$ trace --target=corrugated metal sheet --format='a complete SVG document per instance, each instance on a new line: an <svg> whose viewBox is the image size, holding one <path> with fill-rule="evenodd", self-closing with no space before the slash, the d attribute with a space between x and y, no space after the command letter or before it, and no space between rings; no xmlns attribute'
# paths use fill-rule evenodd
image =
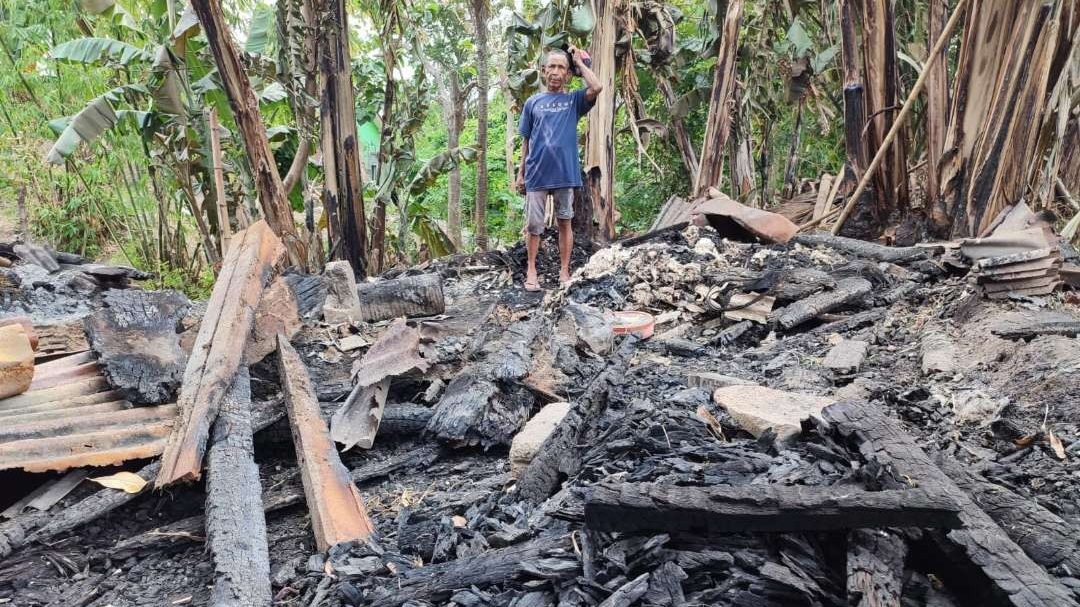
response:
<svg viewBox="0 0 1080 607"><path fill-rule="evenodd" d="M91 354L81 353L39 365L35 369L34 383L29 391L0 401L0 470L18 468L34 472L89 466L113 465L127 460L152 457L161 454L177 414L176 406L134 407L116 392L110 390Z"/></svg>

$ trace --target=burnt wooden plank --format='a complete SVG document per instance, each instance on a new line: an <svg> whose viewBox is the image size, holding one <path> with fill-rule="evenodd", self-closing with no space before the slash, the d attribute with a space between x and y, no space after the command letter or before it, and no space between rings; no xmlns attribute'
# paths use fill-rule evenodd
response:
<svg viewBox="0 0 1080 607"><path fill-rule="evenodd" d="M207 456L208 466L205 529L215 568L211 604L217 606L254 606L269 605L271 601L270 568L258 467L255 462L252 436L250 379L246 367L241 367L232 386L222 402L218 417L214 424Z"/></svg>
<svg viewBox="0 0 1080 607"><path fill-rule="evenodd" d="M158 489L179 481L199 478L211 424L216 418L220 404L240 364L246 342L250 334L255 312L273 267L284 253L284 246L265 221L259 221L233 237L212 293L185 371L178 401L180 415L163 453L161 470L155 482Z"/></svg>
<svg viewBox="0 0 1080 607"><path fill-rule="evenodd" d="M339 457L326 424L321 417L315 390L307 370L296 352L284 336L278 335L279 361L278 367L307 503L311 514L313 530L319 549L324 551L340 542L373 537L375 531L359 493Z"/></svg>
<svg viewBox="0 0 1080 607"><path fill-rule="evenodd" d="M848 487L777 486L773 485L740 487L724 486L697 487L635 483L595 486L585 502L585 520L590 528L601 531L697 531L711 533L823 531L845 529L889 527L933 527L950 529L959 527L958 507L951 499L916 490L869 491Z"/></svg>
<svg viewBox="0 0 1080 607"><path fill-rule="evenodd" d="M103 307L86 318L84 324L90 347L98 356L106 378L112 387L123 394L124 398L134 403L145 404L158 404L171 400L179 387L187 357L181 348L177 328L179 322L187 313L190 303L184 295L175 291L150 291L111 289L103 295Z"/></svg>
<svg viewBox="0 0 1080 607"><path fill-rule="evenodd" d="M923 450L893 419L886 417L878 407L859 401L843 401L824 408L822 418L836 433L854 443L865 459L881 466L880 480L887 488L906 488L914 485L952 498L961 506L960 517L964 527L944 533L928 532L934 544L944 555L943 561L952 571L942 571L947 583L970 593L973 601L984 605L1043 606L1076 604L1068 590L1025 554L973 499L961 490L934 464Z"/></svg>
<svg viewBox="0 0 1080 607"><path fill-rule="evenodd" d="M407 317L426 316L441 314L445 311L442 276L436 273L429 273L420 275L368 283L361 283L357 289L360 307L360 320L367 322L379 321L403 316Z"/></svg>
<svg viewBox="0 0 1080 607"><path fill-rule="evenodd" d="M591 381L583 395L572 402L572 407L556 428L544 441L538 450L537 454L521 473L517 485L517 489L522 498L534 504L539 504L556 492L563 480L575 474L581 465L581 438L596 416L606 407L610 389L622 382L631 357L639 340L633 336L627 336L609 357L607 366Z"/></svg>
<svg viewBox="0 0 1080 607"><path fill-rule="evenodd" d="M871 283L862 277L850 277L837 281L835 290L821 292L804 299L795 302L770 314L770 320L786 330L814 319L832 310L859 300L869 294L872 289Z"/></svg>

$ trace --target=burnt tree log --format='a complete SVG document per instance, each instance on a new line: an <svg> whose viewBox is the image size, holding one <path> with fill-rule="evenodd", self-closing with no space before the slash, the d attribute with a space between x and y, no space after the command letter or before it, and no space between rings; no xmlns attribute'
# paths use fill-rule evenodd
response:
<svg viewBox="0 0 1080 607"><path fill-rule="evenodd" d="M892 531L859 529L851 532L848 537L848 547L846 563L848 606L853 607L900 607L904 579L904 567L907 554L907 546L905 540Z"/></svg>
<svg viewBox="0 0 1080 607"><path fill-rule="evenodd" d="M596 416L606 408L610 389L622 381L638 340L635 336L627 336L616 348L614 353L609 356L607 366L591 381L583 395L572 403L572 407L548 437L542 443L535 456L519 477L517 488L522 498L534 504L539 504L556 492L563 480L577 473L581 463L581 440Z"/></svg>
<svg viewBox="0 0 1080 607"><path fill-rule="evenodd" d="M818 317L839 307L853 303L861 299L870 293L872 289L871 283L864 278L852 277L837 281L835 290L821 292L802 300L797 301L783 308L776 310L769 315L769 320L783 329L788 330Z"/></svg>
<svg viewBox="0 0 1080 607"><path fill-rule="evenodd" d="M886 488L906 488L916 485L928 491L950 497L958 503L963 527L946 533L933 531L927 533L933 545L941 554L942 574L948 584L971 595L972 604L1026 606L1076 605L1069 591L1026 555L973 499L961 490L934 464L913 438L901 429L897 422L883 414L880 408L864 402L843 401L824 408L821 417L836 434L854 444L866 460L881 471L876 476Z"/></svg>
<svg viewBox="0 0 1080 607"><path fill-rule="evenodd" d="M393 318L438 315L445 311L442 276L436 273L429 273L420 275L357 285L360 308L360 320L364 322L374 322Z"/></svg>
<svg viewBox="0 0 1080 607"><path fill-rule="evenodd" d="M529 374L531 359L531 345L539 333L542 319L536 318L514 322L499 337L484 344L477 354L477 361L467 366L452 379L436 406L427 427L428 432L445 441L488 447L498 444L509 445L515 434L528 421L535 403L535 396L520 381Z"/></svg>
<svg viewBox="0 0 1080 607"><path fill-rule="evenodd" d="M1080 530L1068 522L1031 499L1023 496L1003 486L991 482L952 459L941 458L938 463L941 468L959 488L968 493L971 497L1035 562L1052 571L1060 567L1074 577L1080 574Z"/></svg>
<svg viewBox="0 0 1080 607"><path fill-rule="evenodd" d="M98 356L108 383L131 402L142 404L160 404L172 399L180 385L187 357L181 348L177 327L190 307L190 302L180 293L172 291L113 290L105 292L102 308L85 319L85 328L90 347Z"/></svg>
<svg viewBox="0 0 1080 607"><path fill-rule="evenodd" d="M221 401L240 365L246 343L250 335L255 314L272 271L283 250L281 242L273 233L264 220L234 235L213 290L186 367L177 403L180 414L161 458L162 466L154 485L159 489L178 481L197 479L200 474L210 428L216 418Z"/></svg>
<svg viewBox="0 0 1080 607"><path fill-rule="evenodd" d="M560 557L574 559L570 537L566 535L544 536L516 545L442 563L430 565L409 571L397 579L397 587L393 594L376 598L371 603L372 607L389 607L401 605L408 602L442 602L449 598L455 590L467 589L473 586L484 587L493 583L500 583L516 579L536 568L535 562L546 557ZM565 577L572 577L575 573L569 570Z"/></svg>
<svg viewBox="0 0 1080 607"><path fill-rule="evenodd" d="M250 382L247 369L242 367L222 403L219 415L214 425L207 457L208 465L205 529L215 568L211 604L217 606L263 606L271 603L270 570L265 518L262 509L259 470L255 462L251 423Z"/></svg>
<svg viewBox="0 0 1080 607"><path fill-rule="evenodd" d="M694 531L712 533L824 531L844 529L888 527L930 527L952 529L959 527L958 507L951 499L916 489L904 490L870 491L848 487L778 486L774 485L738 487L726 486L700 487L628 483L613 486L603 485L594 487L585 502L585 520L589 528L600 531Z"/></svg>

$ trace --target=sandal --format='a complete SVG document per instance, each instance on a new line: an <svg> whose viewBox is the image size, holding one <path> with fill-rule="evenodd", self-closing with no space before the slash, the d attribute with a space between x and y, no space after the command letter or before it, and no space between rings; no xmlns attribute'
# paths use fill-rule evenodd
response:
<svg viewBox="0 0 1080 607"><path fill-rule="evenodd" d="M538 282L525 282L524 285L525 290L529 292L537 292L542 290Z"/></svg>

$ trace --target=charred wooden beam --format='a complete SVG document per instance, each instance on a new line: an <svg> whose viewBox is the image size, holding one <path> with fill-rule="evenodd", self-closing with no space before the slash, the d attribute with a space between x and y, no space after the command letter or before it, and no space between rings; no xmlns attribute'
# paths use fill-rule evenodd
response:
<svg viewBox="0 0 1080 607"><path fill-rule="evenodd" d="M975 501L960 489L934 464L918 444L878 407L859 401L844 401L825 407L821 416L833 431L855 444L864 457L882 468L878 477L886 488L908 488L914 484L928 491L950 497L959 504L962 528L945 533L928 532L951 570L942 572L947 584L970 593L975 603L987 605L1042 606L1075 604L1070 592L1023 552Z"/></svg>
<svg viewBox="0 0 1080 607"><path fill-rule="evenodd" d="M258 467L255 463L251 424L250 381L247 369L242 367L222 402L219 415L214 425L207 457L208 464L206 512L206 532L215 568L214 583L211 595L211 604L216 606L269 605L271 601L270 568Z"/></svg>
<svg viewBox="0 0 1080 607"><path fill-rule="evenodd" d="M856 302L870 293L872 289L871 283L862 277L850 277L838 281L834 290L818 293L807 298L793 303L770 314L769 320L785 330L789 329L814 319L838 307Z"/></svg>
<svg viewBox="0 0 1080 607"><path fill-rule="evenodd" d="M885 262L900 263L924 259L928 257L927 249L922 247L890 247L867 241L851 238L826 234L799 234L794 237L794 242L808 247L825 246L860 257Z"/></svg>
<svg viewBox="0 0 1080 607"><path fill-rule="evenodd" d="M180 415L162 457L162 468L154 484L159 489L178 481L197 479L200 474L210 428L216 418L221 401L230 386L242 359L245 344L250 335L255 313L272 270L283 251L281 243L263 220L234 235L216 282L184 373L182 386L177 402L180 409Z"/></svg>
<svg viewBox="0 0 1080 607"><path fill-rule="evenodd" d="M623 483L619 485L602 485L594 487L585 502L585 521L590 528L601 531L697 531L711 533L821 531L844 529L888 527L930 527L951 529L959 527L958 507L951 499L920 490L870 491L848 487L766 486L733 487L729 486L698 487L661 485L642 483Z"/></svg>
<svg viewBox="0 0 1080 607"><path fill-rule="evenodd" d="M606 407L610 389L623 381L629 361L635 350L638 339L628 335L609 358L607 366L589 385L584 394L573 402L570 410L551 434L544 440L536 455L520 475L517 485L518 492L525 499L534 504L539 504L556 492L562 481L577 472L581 464L581 438L595 418Z"/></svg>
<svg viewBox="0 0 1080 607"><path fill-rule="evenodd" d="M429 273L420 275L357 285L360 307L360 321L373 322L400 317L428 316L442 314L445 310L442 276L437 273Z"/></svg>
<svg viewBox="0 0 1080 607"><path fill-rule="evenodd" d="M1044 507L1034 500L1021 495L1004 486L990 482L953 459L943 458L938 463L941 468L959 488L968 493L971 497L1020 547L1033 560L1049 570L1061 568L1074 576L1080 571L1080 531L1073 525Z"/></svg>
<svg viewBox="0 0 1080 607"><path fill-rule="evenodd" d="M442 563L430 565L409 571L397 579L397 585L393 594L376 598L371 602L372 607L389 607L401 605L408 602L442 602L449 598L455 590L467 589L473 586L484 587L493 583L513 580L536 569L536 561L544 557L553 558L576 559L572 552L572 544L568 535L547 535L516 545ZM568 579L577 573L572 567L564 574Z"/></svg>
<svg viewBox="0 0 1080 607"><path fill-rule="evenodd" d="M284 337L279 335L279 371L307 503L311 514L313 531L319 550L324 551L338 542L371 538L375 532L359 492L349 479L347 470L341 462L326 425L322 419L314 387L307 370L295 350Z"/></svg>
<svg viewBox="0 0 1080 607"><path fill-rule="evenodd" d="M894 532L885 530L871 530L862 529L853 531L848 535L847 568L847 584L848 604L852 607L900 607L904 569L907 552L906 542Z"/></svg>
<svg viewBox="0 0 1080 607"><path fill-rule="evenodd" d="M515 434L528 420L535 402L535 396L520 383L529 373L531 358L531 345L541 329L541 319L535 318L515 322L496 339L484 344L478 354L478 361L464 368L450 383L436 406L427 429L433 435L447 441L469 444L481 444L486 447L498 444L509 444Z"/></svg>
<svg viewBox="0 0 1080 607"><path fill-rule="evenodd" d="M172 400L183 376L186 357L180 346L177 325L190 307L190 302L180 293L173 291L114 290L105 293L102 308L85 319L85 329L92 350L97 353L108 382L130 402L142 404L158 404Z"/></svg>

